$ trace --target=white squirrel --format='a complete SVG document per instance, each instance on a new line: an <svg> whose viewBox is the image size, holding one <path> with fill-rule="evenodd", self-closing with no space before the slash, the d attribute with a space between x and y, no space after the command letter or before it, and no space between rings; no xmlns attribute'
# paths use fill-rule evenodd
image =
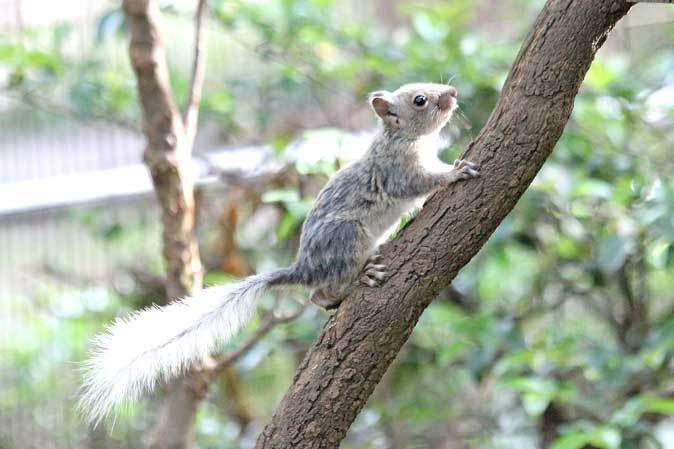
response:
<svg viewBox="0 0 674 449"><path fill-rule="evenodd" d="M152 390L159 382L176 378L233 336L251 317L258 299L271 287L286 285L302 285L313 289L311 301L325 308L336 308L357 281L376 288L386 277L386 266L377 262L377 245L382 237L417 201L439 187L478 175L478 166L465 160L458 160L452 165L442 164L428 137L436 135L449 120L456 106L457 91L454 87L440 84L420 83L404 85L394 92L381 91L371 94L370 103L383 125L363 157L337 172L319 194L303 226L297 259L291 266L266 273L251 276L239 282L207 288L192 297L181 299L163 307L154 306L118 319L94 339L91 359L85 362L83 390L79 406L90 422L97 424L119 404Z"/></svg>

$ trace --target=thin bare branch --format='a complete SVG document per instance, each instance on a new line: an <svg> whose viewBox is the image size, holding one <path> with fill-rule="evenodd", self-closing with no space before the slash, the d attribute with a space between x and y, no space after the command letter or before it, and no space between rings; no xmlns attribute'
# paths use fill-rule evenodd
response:
<svg viewBox="0 0 674 449"><path fill-rule="evenodd" d="M205 29L206 20L204 20L207 8L207 0L199 0L195 14L195 32L194 53L190 86L183 112L183 120L188 146L191 148L193 144L197 129L199 109L205 72L205 56L206 52Z"/></svg>
<svg viewBox="0 0 674 449"><path fill-rule="evenodd" d="M253 335L240 346L231 352L214 358L215 364L205 368L216 373L221 371L237 361L250 350L265 336L274 328L279 324L288 323L298 318L305 310L308 304L302 304L294 311L288 314L281 314L280 310L281 300L277 296L273 307L264 317L261 324Z"/></svg>
<svg viewBox="0 0 674 449"><path fill-rule="evenodd" d="M65 115L83 123L90 120L106 123L110 123L139 134L141 130L137 123L112 114L108 114L100 112L92 112L90 118L84 117L74 109L64 104L54 102L51 98L48 98L35 92L16 92L8 88L0 90L0 93L7 98L30 107L59 116Z"/></svg>

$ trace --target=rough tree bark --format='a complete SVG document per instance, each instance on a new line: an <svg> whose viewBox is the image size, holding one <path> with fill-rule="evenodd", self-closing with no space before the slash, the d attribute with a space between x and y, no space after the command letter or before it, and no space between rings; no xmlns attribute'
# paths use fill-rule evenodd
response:
<svg viewBox="0 0 674 449"><path fill-rule="evenodd" d="M616 22L629 10L631 4L624 0L549 0L521 49L507 79L500 98L486 125L463 156L481 165L481 178L455 185L434 195L416 219L393 241L384 246L382 254L392 276L378 289L357 288L327 322L322 332L298 369L292 385L279 405L274 416L258 439L256 449L336 448L388 367L412 331L422 312L436 296L476 254L527 188L549 155L568 121L575 96L595 54Z"/></svg>
<svg viewBox="0 0 674 449"><path fill-rule="evenodd" d="M163 255L166 265L166 287L168 299L183 297L201 288L202 270L195 233L195 203L192 174L189 170L193 141L196 130L197 112L203 77L203 52L201 46L201 29L205 0L200 0L197 8L195 58L190 92L186 104L184 119L180 115L171 90L163 40L159 28L160 13L156 0L123 0L123 7L130 34L129 55L137 80L137 87L143 115L143 130L146 137L144 160L150 172L161 211L163 230ZM149 438L149 446L153 449L182 449L192 447L196 412L207 391L208 385L207 376L193 372L167 386L165 395L161 404L157 423Z"/></svg>

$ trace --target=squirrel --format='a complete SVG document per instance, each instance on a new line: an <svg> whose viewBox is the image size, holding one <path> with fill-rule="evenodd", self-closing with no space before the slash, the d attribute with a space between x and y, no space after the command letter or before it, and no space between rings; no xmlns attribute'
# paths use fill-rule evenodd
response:
<svg viewBox="0 0 674 449"><path fill-rule="evenodd" d="M327 309L336 308L357 282L376 288L386 279L387 271L377 252L379 242L404 214L437 188L479 175L477 164L458 159L453 165L444 164L437 157L437 137L457 106L457 89L443 84L416 83L403 86L393 92L379 91L370 94L369 103L382 123L367 152L359 159L339 170L321 190L303 225L297 259L289 267L251 276L239 282L206 288L194 296L176 301L164 307L152 307L118 319L94 339L92 356L85 364L83 390L79 407L91 422L97 424L119 404L153 389L161 381L177 377L235 334L252 315L257 300L269 289L282 286L301 285L313 289L310 301Z"/></svg>

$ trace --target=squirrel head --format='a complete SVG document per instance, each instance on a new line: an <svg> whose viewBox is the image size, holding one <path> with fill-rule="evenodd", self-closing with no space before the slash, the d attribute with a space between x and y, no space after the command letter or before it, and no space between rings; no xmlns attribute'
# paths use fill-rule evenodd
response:
<svg viewBox="0 0 674 449"><path fill-rule="evenodd" d="M449 120L457 105L457 91L455 87L442 84L424 83L405 84L394 92L382 91L373 92L369 98L370 104L374 111L381 119L386 129L397 130L411 137L418 137L438 132Z"/></svg>

